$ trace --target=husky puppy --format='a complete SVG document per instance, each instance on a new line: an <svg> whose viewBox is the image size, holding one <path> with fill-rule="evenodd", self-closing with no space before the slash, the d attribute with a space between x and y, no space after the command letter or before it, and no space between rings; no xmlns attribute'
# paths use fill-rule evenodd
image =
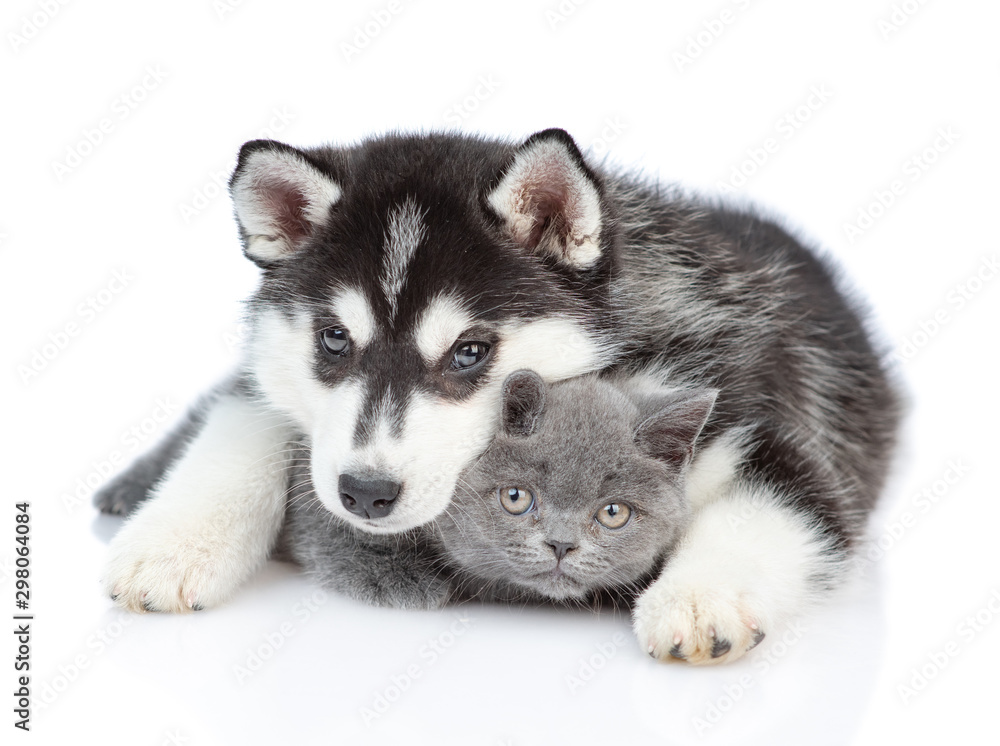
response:
<svg viewBox="0 0 1000 746"><path fill-rule="evenodd" d="M245 253L262 268L261 284L247 307L252 339L237 385L219 390L182 430L183 449L164 443L135 477L127 473L94 498L103 509L129 510L158 482L112 543L105 588L125 608L179 611L221 603L266 560L282 523L290 444L305 439L316 496L333 516L372 535L405 532L434 519L446 509L461 472L483 452L496 432L502 382L515 370L531 367L548 383L600 370L655 370L663 383L720 389L714 415L702 434L704 474L698 478L699 512L669 570L644 596L635 612L641 639L657 655L709 643L711 629L733 640L750 619L774 627L835 579L884 481L898 420L897 398L855 306L841 292L828 266L777 224L749 211L706 203L588 163L565 131L546 129L520 144L458 135L384 136L352 146L303 150L270 141L249 142L241 151L231 188Z"/></svg>

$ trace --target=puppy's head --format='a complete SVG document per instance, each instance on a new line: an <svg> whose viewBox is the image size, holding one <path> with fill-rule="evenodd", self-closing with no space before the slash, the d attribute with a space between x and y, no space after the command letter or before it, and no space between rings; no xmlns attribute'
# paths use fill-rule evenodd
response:
<svg viewBox="0 0 1000 746"><path fill-rule="evenodd" d="M268 140L244 145L231 187L246 255L263 268L261 287L251 302L250 367L265 398L295 420L309 438L316 495L332 513L371 532L400 532L432 520L447 506L461 471L483 452L495 434L502 382L513 370L529 367L551 382L606 367L617 356L622 336L608 288L615 269L615 235L600 184L567 134L550 129L518 146L454 136L385 137L346 149L300 150Z"/></svg>

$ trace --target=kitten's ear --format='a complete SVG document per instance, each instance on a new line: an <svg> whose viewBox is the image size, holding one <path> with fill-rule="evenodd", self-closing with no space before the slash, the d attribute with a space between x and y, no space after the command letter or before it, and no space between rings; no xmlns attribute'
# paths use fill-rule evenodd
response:
<svg viewBox="0 0 1000 746"><path fill-rule="evenodd" d="M716 400L719 391L708 389L674 391L648 401L640 408L647 412L655 409L654 414L641 421L636 430L635 439L640 448L650 455L681 469L687 466L693 455L695 441L706 423Z"/></svg>
<svg viewBox="0 0 1000 746"><path fill-rule="evenodd" d="M336 181L314 164L306 154L290 146L270 140L256 140L245 143L240 151L236 168L230 183L230 189L246 255L258 265L267 266L297 252L327 219L330 209L340 198L341 190Z"/></svg>
<svg viewBox="0 0 1000 746"><path fill-rule="evenodd" d="M570 135L561 129L549 129L534 134L521 146L497 187L487 197L488 204L504 221L513 239L527 250L551 256L575 269L585 269L593 266L601 255L600 237L602 226L601 196L597 181Z"/></svg>
<svg viewBox="0 0 1000 746"><path fill-rule="evenodd" d="M520 370L511 374L503 383L501 413L501 430L508 435L526 437L534 433L538 426L545 405L545 383L537 374L529 370Z"/></svg>

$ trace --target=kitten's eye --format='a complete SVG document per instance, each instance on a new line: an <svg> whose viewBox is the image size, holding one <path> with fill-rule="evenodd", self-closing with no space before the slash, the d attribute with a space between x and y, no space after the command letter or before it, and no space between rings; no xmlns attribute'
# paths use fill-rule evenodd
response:
<svg viewBox="0 0 1000 746"><path fill-rule="evenodd" d="M599 510L595 517L600 524L610 529L615 529L623 527L629 521L631 514L631 510L629 506L623 503L610 503Z"/></svg>
<svg viewBox="0 0 1000 746"><path fill-rule="evenodd" d="M517 487L501 487L498 492L501 505L507 512L513 515L523 515L531 509L534 503L534 496L530 491Z"/></svg>
<svg viewBox="0 0 1000 746"><path fill-rule="evenodd" d="M320 340L321 346L327 354L335 356L344 356L348 353L350 346L350 341L348 332L341 328L328 328L320 332Z"/></svg>
<svg viewBox="0 0 1000 746"><path fill-rule="evenodd" d="M483 361L486 357L490 349L490 345L482 342L470 342L462 344L456 348L451 362L452 368L462 370L473 367Z"/></svg>

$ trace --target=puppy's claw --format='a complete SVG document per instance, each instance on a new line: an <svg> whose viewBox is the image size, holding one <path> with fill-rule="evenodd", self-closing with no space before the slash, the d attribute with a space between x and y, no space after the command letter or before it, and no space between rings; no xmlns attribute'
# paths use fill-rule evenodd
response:
<svg viewBox="0 0 1000 746"><path fill-rule="evenodd" d="M730 641L720 638L714 639L710 655L712 659L718 658L727 653L731 650L732 645Z"/></svg>

